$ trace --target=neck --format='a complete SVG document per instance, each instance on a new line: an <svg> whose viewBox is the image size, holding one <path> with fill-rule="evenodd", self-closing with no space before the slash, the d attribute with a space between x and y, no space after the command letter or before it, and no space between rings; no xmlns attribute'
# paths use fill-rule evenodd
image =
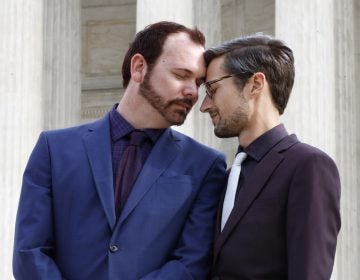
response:
<svg viewBox="0 0 360 280"><path fill-rule="evenodd" d="M280 120L279 115L277 111L272 114L267 114L263 116L259 114L250 121L248 126L243 129L240 133L238 138L239 140L239 144L244 148L251 144L251 143L263 134L276 126L280 124Z"/></svg>
<svg viewBox="0 0 360 280"><path fill-rule="evenodd" d="M117 110L134 128L139 129L148 129L146 128L155 129L160 129L169 127L170 125L158 111L149 104L149 103L138 91L128 87L118 105Z"/></svg>

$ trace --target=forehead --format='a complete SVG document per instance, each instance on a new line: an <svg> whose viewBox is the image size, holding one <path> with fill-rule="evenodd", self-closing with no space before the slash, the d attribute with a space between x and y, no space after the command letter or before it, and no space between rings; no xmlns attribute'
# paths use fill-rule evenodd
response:
<svg viewBox="0 0 360 280"><path fill-rule="evenodd" d="M203 54L204 54L204 48L202 45L194 43L190 38L188 34L182 32L178 33L169 35L164 44L162 53L158 59L157 64L161 65L168 68L174 68L185 69L194 73L198 75L205 76L205 66Z"/></svg>
<svg viewBox="0 0 360 280"><path fill-rule="evenodd" d="M223 66L224 60L224 56L220 56L212 60L208 66L206 73L206 81L210 81L218 78L227 74Z"/></svg>

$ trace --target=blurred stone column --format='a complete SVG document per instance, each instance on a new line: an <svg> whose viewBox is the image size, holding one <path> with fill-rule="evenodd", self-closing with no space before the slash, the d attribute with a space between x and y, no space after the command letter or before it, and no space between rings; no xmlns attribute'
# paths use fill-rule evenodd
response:
<svg viewBox="0 0 360 280"><path fill-rule="evenodd" d="M81 29L80 12L81 14L80 0L48 0L44 2L44 39L43 43L44 53L43 89L44 103L44 128L49 129L69 126L80 122L81 106L81 76L80 72L81 60L80 50L81 50Z"/></svg>
<svg viewBox="0 0 360 280"><path fill-rule="evenodd" d="M359 211L360 207L360 193L357 189L360 185L360 120L360 95L357 91L360 87L360 79L357 78L360 72L360 32L359 34L360 26L360 1L354 1L353 4L354 5L352 14L354 21L354 25L353 34L355 42L354 53L355 69L353 79L354 77L354 88L353 95L355 98L355 103L351 106L354 106L353 112L357 115L353 119L353 123L352 127L356 127L356 137L353 144L356 143L356 148L349 154L356 157L356 163L354 164L355 172L350 176L356 176L355 184L350 187L354 189L357 197L356 204L358 208L356 212L354 212L355 233L359 239L360 225ZM360 243L358 239L356 246L358 254L356 257L357 259L357 264L354 266L357 271L355 275L360 279L360 258L359 254L360 250Z"/></svg>
<svg viewBox="0 0 360 280"><path fill-rule="evenodd" d="M359 108L356 108L355 79L354 33L353 1L299 0L294 1L276 0L276 37L285 40L294 51L296 70L295 86L283 119L289 130L298 134L300 139L322 149L332 156L339 167L342 184L341 210L342 216L342 227L338 241L337 254L332 279L359 279L359 244L358 237L359 231L358 190L359 148L357 142L357 137L359 129L357 123Z"/></svg>
<svg viewBox="0 0 360 280"><path fill-rule="evenodd" d="M317 1L307 0L296 0L292 1L278 0L276 3L276 26L275 31L276 37L284 40L294 51L296 72L295 83L290 100L284 115L283 119L289 131L298 133L300 138L304 141L321 148L334 157L336 153L335 133L336 125L336 106L335 102L336 98L334 75L335 75L335 61L334 57L335 53L334 28L334 9L332 1L322 0Z"/></svg>
<svg viewBox="0 0 360 280"><path fill-rule="evenodd" d="M29 0L4 0L1 2L0 17L0 114L2 137L0 137L0 153L2 157L0 164L0 203L1 207L0 232L0 258L1 262L0 271L0 279L12 279L11 261L12 257L13 239L15 218L23 170L40 131L46 128L68 125L77 122L79 118L80 90L76 90L80 80L79 71L80 60L79 55L80 41L75 39L79 34L79 0L73 1L59 1L51 0L47 1Z"/></svg>
<svg viewBox="0 0 360 280"><path fill-rule="evenodd" d="M136 30L138 31L142 29L146 26L154 22L166 20L170 21L174 21L189 27L192 27L194 23L193 16L193 0L172 1L164 0L137 0L137 15Z"/></svg>
<svg viewBox="0 0 360 280"><path fill-rule="evenodd" d="M0 116L1 132L0 143L0 153L2 158L0 162L0 202L1 208L0 231L0 258L1 262L0 269L0 279L13 279L11 265L13 241L14 224L22 174L25 163L39 133L42 128L43 120L42 73L43 47L43 6L42 1L34 0L5 0L1 2L0 17Z"/></svg>
<svg viewBox="0 0 360 280"><path fill-rule="evenodd" d="M342 227L339 239L339 244L337 253L336 266L333 279L360 279L360 249L359 234L360 230L359 203L360 194L359 190L360 170L360 146L359 142L360 130L359 124L360 116L359 96L358 91L360 84L358 79L360 58L359 55L359 11L359 1L347 0L342 1L334 1L334 16L335 20L334 24L335 38L335 58L336 62L335 73L336 111L336 158L341 173L342 189L341 211L342 215ZM357 2L357 7L353 5Z"/></svg>

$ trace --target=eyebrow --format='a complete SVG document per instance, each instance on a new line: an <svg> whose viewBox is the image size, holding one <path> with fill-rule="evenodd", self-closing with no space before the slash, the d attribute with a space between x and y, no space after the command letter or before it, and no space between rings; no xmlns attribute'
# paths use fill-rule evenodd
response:
<svg viewBox="0 0 360 280"><path fill-rule="evenodd" d="M194 73L190 70L186 68L174 68L175 71L182 71L187 73L185 74L193 75ZM205 76L203 76L201 77L196 79L196 82L200 84L203 84L201 83L205 82Z"/></svg>

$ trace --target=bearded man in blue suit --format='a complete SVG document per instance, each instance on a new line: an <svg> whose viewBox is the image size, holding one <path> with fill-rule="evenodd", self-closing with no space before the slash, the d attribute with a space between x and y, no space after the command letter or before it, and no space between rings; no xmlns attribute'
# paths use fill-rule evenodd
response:
<svg viewBox="0 0 360 280"><path fill-rule="evenodd" d="M223 155L170 128L171 125L181 125L198 97L198 88L204 78L205 70L203 55L205 39L200 31L169 22L161 22L149 26L137 34L125 57L123 65L123 82L125 89L123 97L104 118L87 125L41 133L25 170L17 217L13 262L14 275L16 279L123 279L127 280L148 279L206 279L209 273L214 218L220 194L224 185L226 164ZM118 212L115 188L119 164L129 144L128 135L135 130L145 133L148 139L141 146L142 168Z"/></svg>

